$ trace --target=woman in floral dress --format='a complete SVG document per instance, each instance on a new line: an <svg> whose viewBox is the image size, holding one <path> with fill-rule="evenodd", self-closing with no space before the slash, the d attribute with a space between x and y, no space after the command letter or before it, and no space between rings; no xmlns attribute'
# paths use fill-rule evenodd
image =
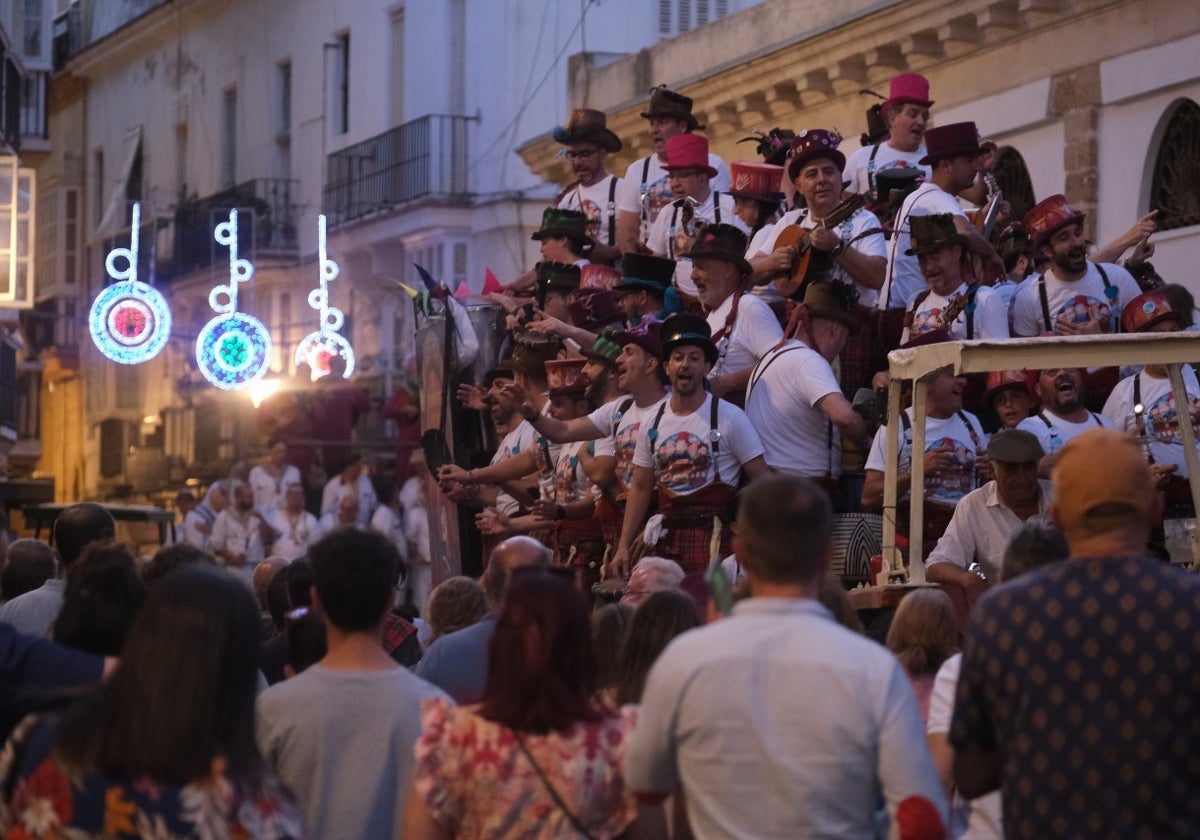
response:
<svg viewBox="0 0 1200 840"><path fill-rule="evenodd" d="M31 838L195 838L199 840L303 838L304 833L298 812L261 760L254 739L254 702L259 632L258 610L245 586L219 569L190 565L171 572L156 585L131 630L112 680L56 717L27 718L0 754L0 831L11 840Z"/></svg>

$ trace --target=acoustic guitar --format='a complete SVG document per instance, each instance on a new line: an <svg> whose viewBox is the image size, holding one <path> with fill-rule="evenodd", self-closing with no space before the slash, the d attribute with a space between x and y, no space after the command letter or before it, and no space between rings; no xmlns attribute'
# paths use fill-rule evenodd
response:
<svg viewBox="0 0 1200 840"><path fill-rule="evenodd" d="M777 291L785 297L789 297L806 288L809 283L825 279L833 260L833 253L814 248L811 243L811 231L796 224L782 229L772 251L795 246L796 254L786 276L776 280ZM851 194L834 208L820 223L825 229L832 229L843 223L866 204L869 196L865 194Z"/></svg>

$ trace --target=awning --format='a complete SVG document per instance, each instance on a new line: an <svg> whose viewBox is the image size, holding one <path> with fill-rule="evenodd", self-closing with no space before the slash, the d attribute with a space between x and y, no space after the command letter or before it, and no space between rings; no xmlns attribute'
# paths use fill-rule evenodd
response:
<svg viewBox="0 0 1200 840"><path fill-rule="evenodd" d="M127 187L134 163L141 148L142 134L142 126L139 124L127 131L122 148L123 155L119 171L119 179L114 183L112 192L106 204L105 211L95 231L94 240L101 240L112 237L129 226Z"/></svg>

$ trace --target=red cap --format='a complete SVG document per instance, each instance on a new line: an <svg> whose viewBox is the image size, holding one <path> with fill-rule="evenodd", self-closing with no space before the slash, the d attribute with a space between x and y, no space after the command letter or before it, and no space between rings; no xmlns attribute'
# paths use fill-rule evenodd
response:
<svg viewBox="0 0 1200 840"><path fill-rule="evenodd" d="M666 149L667 164L662 168L669 172L675 169L700 169L705 171L710 179L717 176L717 170L709 164L709 145L707 139L700 135L692 133L685 133L668 138Z"/></svg>
<svg viewBox="0 0 1200 840"><path fill-rule="evenodd" d="M1044 199L1027 212L1022 221L1022 226L1036 246L1041 247L1050 235L1064 227L1084 220L1085 214L1075 212L1069 205L1064 195L1057 194Z"/></svg>
<svg viewBox="0 0 1200 840"><path fill-rule="evenodd" d="M924 76L914 73L906 73L894 77L890 82L888 99L882 104L885 112L893 106L907 104L915 104L925 108L931 107L935 103L929 99L929 82Z"/></svg>

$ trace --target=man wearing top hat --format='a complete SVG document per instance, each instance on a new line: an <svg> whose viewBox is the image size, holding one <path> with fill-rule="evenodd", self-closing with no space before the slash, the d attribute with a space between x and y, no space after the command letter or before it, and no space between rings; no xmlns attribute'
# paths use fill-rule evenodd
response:
<svg viewBox="0 0 1200 840"><path fill-rule="evenodd" d="M881 111L887 123L888 133L886 140L863 146L851 155L844 168L844 177L849 183L846 191L859 194L872 193L874 198L879 198L876 176L879 172L894 168L918 168L923 170L927 177L932 174L930 167L922 161L926 151L923 141L930 116L929 109L934 103L929 97L929 83L921 74L907 73L894 77L890 82L888 99L883 103Z"/></svg>
<svg viewBox="0 0 1200 840"><path fill-rule="evenodd" d="M804 207L784 214L757 251L748 251L755 273L755 282L768 284L791 269L798 255L796 245L775 250L778 238L784 230L794 225L808 231L811 248L830 256L830 267L822 279L856 285L861 303L869 308L873 305L883 281L886 264L886 244L878 218L865 209L859 209L833 228L826 227L825 218L843 202L842 171L847 159L838 148L842 138L837 132L818 129L801 132L793 139L786 172L804 201Z"/></svg>
<svg viewBox="0 0 1200 840"><path fill-rule="evenodd" d="M588 218L582 211L551 207L544 210L540 226L531 236L532 240L540 242L540 254L542 262L567 264L575 266L577 271L590 264L589 256L594 243L588 233ZM504 288L509 291L526 291L540 280L536 266L507 284Z"/></svg>
<svg viewBox="0 0 1200 840"><path fill-rule="evenodd" d="M573 296L578 292L580 283L580 268L575 264L547 261L543 261L536 265L536 276L535 299L538 309L548 317L568 322L572 319L569 307Z"/></svg>
<svg viewBox="0 0 1200 840"><path fill-rule="evenodd" d="M671 138L703 129L692 113L693 99L668 89L664 84L651 89L649 108L640 115L647 120L653 151L649 156L636 160L628 166L624 179L626 183L625 200L619 204L618 233L622 253L631 253L648 239L651 225L657 217L659 210L675 198L667 177L667 144ZM705 164L716 173L711 177L710 190L727 191L730 187L729 171L724 161L716 154L706 154Z"/></svg>
<svg viewBox="0 0 1200 840"><path fill-rule="evenodd" d="M866 450L870 442L864 420L845 397L830 363L837 359L849 335L862 326L854 311L855 299L854 287L842 283L816 282L808 285L801 300L789 304L790 313L784 340L764 356L752 372L746 392L746 412L764 444L766 463L774 470L801 475L823 486L837 506L836 484L840 473L842 439L852 440L861 452Z"/></svg>
<svg viewBox="0 0 1200 840"><path fill-rule="evenodd" d="M624 578L630 571L638 537L650 552L678 561L686 572L703 572L709 564L714 516L725 518L743 471L750 482L769 473L758 434L742 410L707 393L703 384L718 355L706 321L694 315L681 314L670 317L662 327L662 357L672 392L639 431L633 459L634 469L618 548L610 562L611 571ZM726 527L721 535L721 557L730 554L731 536ZM657 498L657 514L646 521L652 498Z"/></svg>
<svg viewBox="0 0 1200 840"><path fill-rule="evenodd" d="M996 339L1009 337L1007 307L1002 296L989 287L968 281L963 270L966 254L965 237L959 233L950 214L910 216L910 246L905 255L916 257L927 288L916 295L908 308L902 340L906 342L936 331L946 331L952 340Z"/></svg>
<svg viewBox="0 0 1200 840"><path fill-rule="evenodd" d="M905 200L897 216L891 241L884 287L879 299L879 308L907 308L914 296L925 287L916 257L910 254L910 217L946 212L953 216L956 229L963 235L965 248L979 263L976 279L988 283L1004 276L1004 264L991 245L973 226L956 198L959 193L972 185L979 169L978 160L983 151L977 129L972 121L936 127L926 132L927 154L920 162L933 166L931 179L917 187Z"/></svg>
<svg viewBox="0 0 1200 840"><path fill-rule="evenodd" d="M617 227L619 202L631 200L620 194L627 186L623 180L608 172L605 164L607 154L619 152L623 146L616 134L607 128L605 112L592 109L575 109L571 113L567 126L554 129L553 138L565 147L564 152L576 180L564 189L555 202L557 208L583 212L588 219L587 232L594 244L590 257L595 262L610 263L619 258Z"/></svg>
<svg viewBox="0 0 1200 840"><path fill-rule="evenodd" d="M1018 336L1099 334L1119 331L1122 307L1141 294L1141 289L1127 270L1115 264L1089 262L1083 227L1085 215L1073 210L1063 195L1055 195L1041 201L1025 215L1022 224L1037 250L1050 260L1050 265L1043 274L1027 281L1013 297L1013 333Z"/></svg>
<svg viewBox="0 0 1200 840"><path fill-rule="evenodd" d="M713 393L741 406L751 369L784 336L774 313L763 300L743 291L752 270L745 258L745 237L740 230L729 225L716 224L703 227L689 252L698 299L706 314L712 342L718 350L708 377Z"/></svg>
<svg viewBox="0 0 1200 840"><path fill-rule="evenodd" d="M638 323L645 315L661 320L681 310L681 302L672 285L675 268L675 260L641 253L626 253L622 260L622 276L612 290L619 296L619 303L630 324Z"/></svg>

